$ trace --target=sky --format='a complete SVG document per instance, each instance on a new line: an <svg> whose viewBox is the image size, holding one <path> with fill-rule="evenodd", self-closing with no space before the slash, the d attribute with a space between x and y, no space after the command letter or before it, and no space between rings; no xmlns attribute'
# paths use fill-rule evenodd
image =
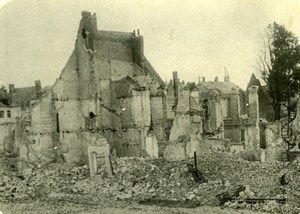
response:
<svg viewBox="0 0 300 214"><path fill-rule="evenodd" d="M234 83L245 89L252 73L260 76L257 67L257 58L262 46L262 38L268 24L275 22L283 25L297 36L300 36L300 0L184 0L82 0L0 0L0 85L6 85L13 83L17 87L23 87L33 85L35 79L40 79L43 86L52 85L63 69L74 47L77 31L81 17L81 11L89 11L97 14L98 30L106 30L132 32L138 28L144 39L144 49L145 55L160 75L164 81L171 79L173 71L178 71L179 78L186 81L193 81L198 82L198 77L205 76L207 81L212 80L217 76L223 81L225 67Z"/></svg>

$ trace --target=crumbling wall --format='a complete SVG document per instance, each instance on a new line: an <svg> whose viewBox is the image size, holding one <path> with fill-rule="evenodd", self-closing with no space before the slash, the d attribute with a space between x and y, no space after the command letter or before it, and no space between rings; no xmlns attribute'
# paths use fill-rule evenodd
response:
<svg viewBox="0 0 300 214"><path fill-rule="evenodd" d="M268 162L281 161L285 159L285 157L287 149L287 143L282 139L281 134L281 125L279 121L275 121L277 122L266 124L265 135L266 143L265 156L266 162Z"/></svg>
<svg viewBox="0 0 300 214"><path fill-rule="evenodd" d="M131 93L130 97L126 97L118 99L114 101L116 106L119 106L120 110L120 118L122 123L122 127L146 126L150 126L151 117L150 106L150 102L149 91L142 91L132 90ZM118 113L116 111L115 115L116 117Z"/></svg>
<svg viewBox="0 0 300 214"><path fill-rule="evenodd" d="M222 128L223 123L222 108L220 100L209 100L208 103L208 111L210 122L210 124L211 132L216 133L220 131L222 131L223 127Z"/></svg>
<svg viewBox="0 0 300 214"><path fill-rule="evenodd" d="M58 101L54 104L56 104L56 109L59 127L60 132L61 131L65 131L72 132L79 130L79 129L84 127L84 120L79 109L79 102L76 100L71 100L67 101Z"/></svg>
<svg viewBox="0 0 300 214"><path fill-rule="evenodd" d="M154 125L162 123L164 118L164 108L163 97L151 97L151 115L152 121Z"/></svg>
<svg viewBox="0 0 300 214"><path fill-rule="evenodd" d="M52 94L48 93L46 96L41 98L37 103L32 106L29 119L24 114L21 120L17 119L20 122L17 122L17 130L15 133L17 137L15 139L15 146L17 150L21 149L24 154L19 154L21 158L22 156L26 157L26 160L36 162L49 162L54 160L55 158L54 132L56 127L55 120L54 104L52 100Z"/></svg>
<svg viewBox="0 0 300 214"><path fill-rule="evenodd" d="M175 141L178 137L182 135L186 135L190 131L191 119L189 115L179 115L179 114L175 116L172 127L170 132L169 141Z"/></svg>
<svg viewBox="0 0 300 214"><path fill-rule="evenodd" d="M150 102L150 96L149 91L137 91L133 90L132 93L132 103L131 107L133 118L137 126L150 126L151 117Z"/></svg>
<svg viewBox="0 0 300 214"><path fill-rule="evenodd" d="M0 124L0 150L4 150L5 148L5 144L10 144L11 144L10 140L9 137L10 139L10 134L12 131L15 125L11 123L3 123L5 124ZM8 146L10 145L6 145Z"/></svg>
<svg viewBox="0 0 300 214"><path fill-rule="evenodd" d="M179 136L183 135L187 135L191 137L196 136L200 137L202 133L202 122L200 116L198 115L197 114L200 108L199 103L197 106L196 104L197 100L198 100L195 93L194 92L194 97L191 97L191 94L189 89L185 90L181 90L178 99L178 104L177 104L175 116L171 130L170 129L169 141L175 141Z"/></svg>
<svg viewBox="0 0 300 214"><path fill-rule="evenodd" d="M32 108L31 115L31 128L34 133L52 133L55 129L54 119L55 119L54 105L51 99L51 94L50 92L47 96L42 99Z"/></svg>
<svg viewBox="0 0 300 214"><path fill-rule="evenodd" d="M97 51L95 54L94 52L93 63L93 67L95 71L95 79L98 80L110 80L111 78L111 69L110 60L108 59L101 58L97 55L98 53Z"/></svg>
<svg viewBox="0 0 300 214"><path fill-rule="evenodd" d="M258 154L260 147L260 133L259 129L258 124L256 125L252 125L248 126L247 131L248 140L246 141L245 145L245 149L248 150L253 150Z"/></svg>
<svg viewBox="0 0 300 214"><path fill-rule="evenodd" d="M53 133L42 133L38 134L32 133L30 133L26 135L21 144L22 145L26 147L26 150L28 158L28 161L40 163L47 163L52 161L55 160L56 156L56 149L54 145L53 138Z"/></svg>
<svg viewBox="0 0 300 214"><path fill-rule="evenodd" d="M116 81L121 79L127 76L133 76L133 74L134 70L132 62L130 64L130 62L115 60L110 60L111 78L112 81Z"/></svg>
<svg viewBox="0 0 300 214"><path fill-rule="evenodd" d="M240 116L240 100L238 92L236 88L233 88L232 90L232 94L229 95L230 101L230 116L234 121L238 121Z"/></svg>
<svg viewBox="0 0 300 214"><path fill-rule="evenodd" d="M226 125L225 128L224 135L225 139L229 139L233 142L237 144L237 143L241 143L240 129L238 125L234 126L236 125ZM247 132L246 135L248 135Z"/></svg>
<svg viewBox="0 0 300 214"><path fill-rule="evenodd" d="M62 151L64 159L67 163L80 163L82 160L83 151L82 142L80 136L81 135L77 132L66 132L62 131L60 135L60 142L62 147Z"/></svg>
<svg viewBox="0 0 300 214"><path fill-rule="evenodd" d="M168 119L173 119L175 115L175 100L174 87L172 79L168 85L166 99L167 116Z"/></svg>
<svg viewBox="0 0 300 214"><path fill-rule="evenodd" d="M164 155L164 159L165 158L170 161L180 160L184 160L184 159L193 157L196 151L197 155L210 154L216 152L216 151L221 152L221 151L225 152L229 150L227 143L227 141L223 140L202 140L190 139L189 141L183 142L174 142L167 145Z"/></svg>
<svg viewBox="0 0 300 214"><path fill-rule="evenodd" d="M146 151L147 155L151 157L152 158L158 158L159 149L158 148L158 143L156 137L153 135L148 135L146 138Z"/></svg>
<svg viewBox="0 0 300 214"><path fill-rule="evenodd" d="M293 122L293 129L295 134L298 135L297 131L298 133L300 129L300 99L298 94L297 99L298 99L297 103L295 119ZM300 142L300 138L298 142L299 144Z"/></svg>
<svg viewBox="0 0 300 214"><path fill-rule="evenodd" d="M133 112L131 107L132 105L132 98L127 98L121 101L120 100L121 114L121 122L123 127L127 127L134 126L134 122L135 122L133 118Z"/></svg>
<svg viewBox="0 0 300 214"><path fill-rule="evenodd" d="M164 141L166 137L165 130L166 111L165 110L165 97L159 96L155 97L151 97L151 101L150 102L151 106L151 110L152 128L154 133L159 142Z"/></svg>
<svg viewBox="0 0 300 214"><path fill-rule="evenodd" d="M78 99L78 89L79 91L78 84L79 86L78 81L77 62L77 58L76 53L77 52L73 51L65 66L60 75L59 79L57 79L52 88L53 93L55 94L55 98L60 101L65 100L74 99Z"/></svg>
<svg viewBox="0 0 300 214"><path fill-rule="evenodd" d="M118 144L114 146L117 148L117 155L122 157L123 156L138 156L142 154L142 144L146 135L146 130L142 131L142 129L138 130L137 128L124 128L122 134L122 138L120 139L119 140Z"/></svg>
<svg viewBox="0 0 300 214"><path fill-rule="evenodd" d="M99 99L96 101L99 102L99 105L97 105L97 109L96 116L97 114L96 121L97 119L97 124L99 124L99 127L104 128L111 128L112 126L112 110L111 105L112 107L112 101L111 96L112 98L111 85L111 81L108 79L103 80L97 81L98 95Z"/></svg>
<svg viewBox="0 0 300 214"><path fill-rule="evenodd" d="M96 50L97 56L101 58L108 59L114 59L123 61L132 62L133 59L132 56L133 55L131 45L131 33L130 35L129 33L127 38L121 38L125 36L118 34L114 34L114 32L100 31L98 36L97 37L94 41L94 50Z"/></svg>
<svg viewBox="0 0 300 214"><path fill-rule="evenodd" d="M140 155L146 147L145 140L151 125L157 138L163 138L164 134L163 121L165 117L164 101L162 96L161 80L143 54L143 37L128 33L97 31L96 16L83 11L74 50L60 76L52 87L53 96L41 100L32 111L31 135L27 138L32 144L36 144L36 151L55 148L61 152L64 160L69 163L78 163L87 157L86 150L86 141L93 135L86 132L101 133L112 147L117 149L120 156L127 156ZM126 97L117 97L114 83L129 75L143 85L139 86L131 80L134 87L130 88L130 95Z"/></svg>
<svg viewBox="0 0 300 214"><path fill-rule="evenodd" d="M76 64L77 62L76 69L79 81L78 82L78 89L79 99L88 99L91 97L92 93L92 87L93 87L91 78L92 72L94 73L92 60L93 56L92 55L86 48L85 40L83 39L81 34L79 34L75 44L76 58Z"/></svg>

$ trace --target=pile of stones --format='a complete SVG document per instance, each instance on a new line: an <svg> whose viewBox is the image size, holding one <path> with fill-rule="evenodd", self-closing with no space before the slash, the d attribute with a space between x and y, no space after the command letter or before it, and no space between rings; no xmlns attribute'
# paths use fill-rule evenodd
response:
<svg viewBox="0 0 300 214"><path fill-rule="evenodd" d="M35 168L30 176L26 177L18 177L15 172L0 171L0 201L38 199L52 195L56 195L52 193L74 195L70 198L80 198L85 197L100 201L104 198L112 198L116 200L129 200L136 201L152 199L176 201L190 201L194 202L198 205L205 205L216 206L220 205L235 208L248 208L272 212L291 213L296 210L300 200L300 189L299 185L300 179L300 165L298 161L290 164L281 162L275 163L267 163L251 162L229 156L225 156L224 153L215 153L213 154L198 156L197 166L199 170L204 176L206 180L200 181L196 181L188 166L195 163L193 159L169 162L163 159L151 159L147 158L131 157L118 158L112 162L114 176L108 177L103 169L94 177L89 177L89 170L87 165L75 167L71 167L65 164L50 164L46 166ZM288 199L288 205L280 205L269 199L267 203L251 205L245 203L229 202L221 203L219 195L226 195L226 194L240 200L250 198L276 198L284 196ZM283 187L280 182L280 177L284 172L287 176L289 182Z"/></svg>

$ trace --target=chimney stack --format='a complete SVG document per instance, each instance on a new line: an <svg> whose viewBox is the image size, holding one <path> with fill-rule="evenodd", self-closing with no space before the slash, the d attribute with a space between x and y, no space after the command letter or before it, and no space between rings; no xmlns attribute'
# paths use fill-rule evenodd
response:
<svg viewBox="0 0 300 214"><path fill-rule="evenodd" d="M36 91L37 91L41 90L42 86L41 88L41 81L39 80L35 80L35 87Z"/></svg>
<svg viewBox="0 0 300 214"><path fill-rule="evenodd" d="M218 82L218 77L215 77L215 82Z"/></svg>
<svg viewBox="0 0 300 214"><path fill-rule="evenodd" d="M230 78L228 72L227 70L226 72L226 68L225 66L225 71L224 82L230 82Z"/></svg>
<svg viewBox="0 0 300 214"><path fill-rule="evenodd" d="M13 93L15 88L14 84L9 84L9 93Z"/></svg>
<svg viewBox="0 0 300 214"><path fill-rule="evenodd" d="M173 71L173 76L174 92L174 99L175 97L174 107L176 107L178 102L178 92L179 94L178 89L178 84L179 82L178 77L178 73L177 71Z"/></svg>

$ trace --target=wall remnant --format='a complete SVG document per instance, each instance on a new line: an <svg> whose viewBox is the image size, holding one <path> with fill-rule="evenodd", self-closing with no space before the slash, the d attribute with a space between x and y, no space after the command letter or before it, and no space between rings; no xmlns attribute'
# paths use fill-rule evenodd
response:
<svg viewBox="0 0 300 214"><path fill-rule="evenodd" d="M89 162L90 176L95 176L99 170L97 169L101 168L101 165L105 167L106 172L108 176L112 176L112 168L110 158L110 147L105 138L92 138L89 145L88 146L88 156Z"/></svg>
<svg viewBox="0 0 300 214"><path fill-rule="evenodd" d="M231 143L233 148L231 149L239 152L244 150L253 150L258 159L260 150L259 146L260 138L258 123L259 123L259 106L257 91L257 86L253 86L249 87L249 97L247 98L245 93L237 86L231 82L228 73L226 73L225 82L215 81L210 81L206 82L204 78L196 84L192 83L182 84L179 80L177 72L173 73L173 79L169 84L167 90L167 119L174 122L170 130L169 141L174 142L180 135L187 135L197 140L206 139L220 139L218 140L228 139ZM248 101L248 109L245 108ZM242 112L246 114L241 115Z"/></svg>
<svg viewBox="0 0 300 214"><path fill-rule="evenodd" d="M7 138L7 142L13 141L13 150L19 149L26 145L25 154L31 154L27 161L52 161L59 160L72 164L90 161L91 167L95 169L93 157L97 157L99 148L88 145L89 139L98 134L102 135L107 141L109 148L116 151L118 156L138 156L144 154L150 144L154 149L150 152L152 157L157 157L156 140L160 143L166 141L166 120L167 114L165 105L166 101L164 90L165 84L156 71L144 55L144 43L142 35L129 32L118 32L97 30L97 15L83 10L78 30L74 49L59 77L51 87L42 88L40 81L36 81L34 87L22 88L16 88L10 84L8 96L9 105L20 107L22 111L20 115L20 124L15 132L15 139ZM9 132L13 132L14 127L10 127L8 131L3 130L4 136ZM0 108L0 128L1 126L1 105ZM10 112L11 116L15 117L14 112ZM154 136L149 137L150 131Z"/></svg>

